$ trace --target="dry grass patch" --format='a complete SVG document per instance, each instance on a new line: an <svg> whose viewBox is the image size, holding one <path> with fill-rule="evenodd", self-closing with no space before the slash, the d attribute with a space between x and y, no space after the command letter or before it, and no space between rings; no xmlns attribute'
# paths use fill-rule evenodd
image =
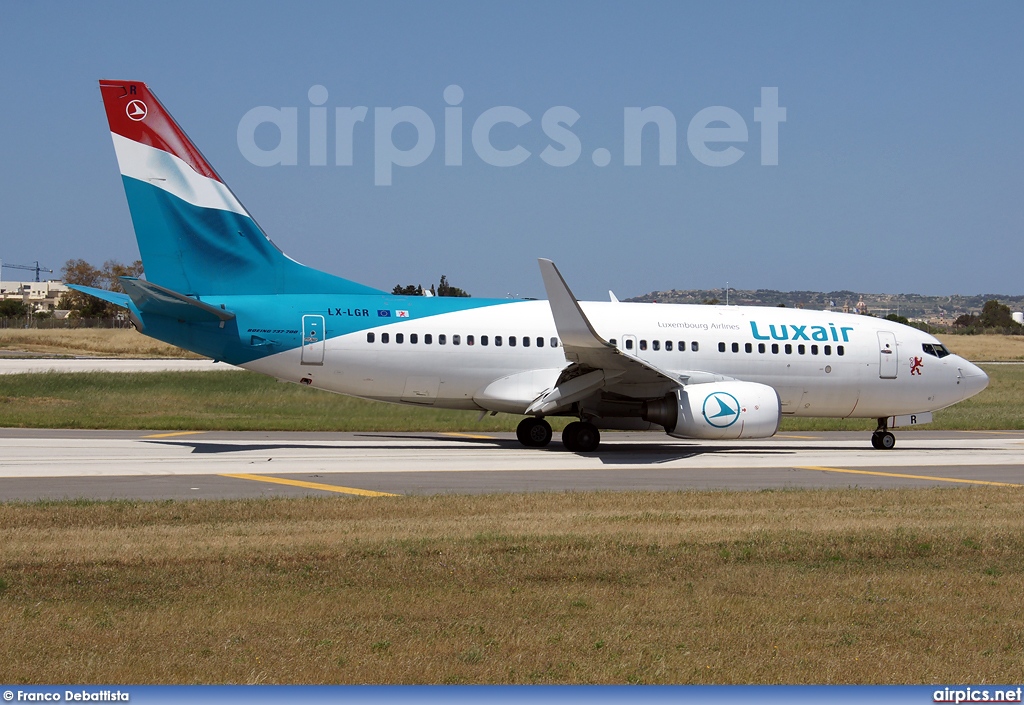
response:
<svg viewBox="0 0 1024 705"><path fill-rule="evenodd" d="M0 680L5 682L542 683L875 683L1012 682L1019 679L1024 637L1024 522L1020 509L1024 491L990 488L881 491L622 493L143 503L47 503L0 505Z"/></svg>
<svg viewBox="0 0 1024 705"><path fill-rule="evenodd" d="M111 329L93 328L71 329L6 329L0 329L0 349L55 355L113 357L118 358L177 358L202 359L202 357L182 349L145 336L132 329Z"/></svg>
<svg viewBox="0 0 1024 705"><path fill-rule="evenodd" d="M994 335L959 335L942 334L935 336L953 352L969 360L976 361L1017 361L1024 360L1024 336Z"/></svg>

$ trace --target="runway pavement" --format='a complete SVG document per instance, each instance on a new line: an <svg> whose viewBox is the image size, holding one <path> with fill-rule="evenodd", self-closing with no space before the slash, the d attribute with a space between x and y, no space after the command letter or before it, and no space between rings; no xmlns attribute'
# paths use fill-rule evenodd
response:
<svg viewBox="0 0 1024 705"><path fill-rule="evenodd" d="M140 372L159 372L241 370L241 368L224 363L218 363L211 360L177 359L127 359L95 358L60 358L38 357L7 358L0 359L0 375L9 374L30 374L50 372L115 372L119 373Z"/></svg>
<svg viewBox="0 0 1024 705"><path fill-rule="evenodd" d="M337 494L366 497L388 494L416 494L612 490L673 490L700 489L755 490L784 488L1024 485L1024 432L909 432L898 434L898 447L890 452L871 449L867 433L786 433L767 440L726 442L679 441L657 433L606 433L599 452L589 454L568 453L557 440L546 449L524 449L511 434L208 432L169 432L0 429L0 501L74 498L203 499Z"/></svg>

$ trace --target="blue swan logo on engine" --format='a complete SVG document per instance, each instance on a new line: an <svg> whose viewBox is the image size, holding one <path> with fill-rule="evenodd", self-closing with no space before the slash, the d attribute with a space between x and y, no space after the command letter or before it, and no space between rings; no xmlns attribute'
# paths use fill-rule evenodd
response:
<svg viewBox="0 0 1024 705"><path fill-rule="evenodd" d="M732 425L738 420L740 413L740 406L738 401L733 395L726 392L714 392L705 399L703 404L702 413L706 421L711 425L717 428L726 428Z"/></svg>

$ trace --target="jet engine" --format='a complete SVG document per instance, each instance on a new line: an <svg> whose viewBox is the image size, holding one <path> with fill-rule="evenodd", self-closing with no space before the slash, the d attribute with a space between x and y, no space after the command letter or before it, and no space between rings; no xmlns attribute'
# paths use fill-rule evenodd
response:
<svg viewBox="0 0 1024 705"><path fill-rule="evenodd" d="M693 384L677 388L661 399L643 403L642 419L662 425L668 434L675 437L714 440L770 437L778 431L781 415L781 406L778 394L772 387L757 383L740 381Z"/></svg>

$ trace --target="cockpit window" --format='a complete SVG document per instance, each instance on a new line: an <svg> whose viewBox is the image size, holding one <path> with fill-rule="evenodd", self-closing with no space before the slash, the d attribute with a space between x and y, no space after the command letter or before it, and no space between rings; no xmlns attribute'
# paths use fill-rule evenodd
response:
<svg viewBox="0 0 1024 705"><path fill-rule="evenodd" d="M922 348L926 354L941 358L945 357L951 354L949 350L943 344L935 344L923 343Z"/></svg>

